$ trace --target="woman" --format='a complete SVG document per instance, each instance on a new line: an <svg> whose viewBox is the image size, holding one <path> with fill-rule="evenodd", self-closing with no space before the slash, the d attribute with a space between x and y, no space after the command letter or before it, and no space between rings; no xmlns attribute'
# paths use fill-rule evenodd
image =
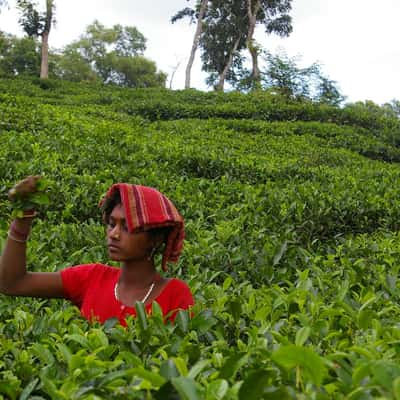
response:
<svg viewBox="0 0 400 400"><path fill-rule="evenodd" d="M41 297L55 297L68 299L79 307L83 316L90 320L96 320L102 323L112 317L118 318L121 324L126 325L125 318L129 315L135 315L135 303L140 300L149 314L153 302L157 301L161 307L165 317L173 321L178 310L190 308L194 302L189 287L182 280L162 278L156 270L154 259L155 254L162 250L162 270L166 270L168 261L177 262L181 252L184 238L184 226L183 219L169 199L155 189L144 186L119 183L112 186L100 203L106 228L106 235L109 255L111 259L121 263L121 269L100 264L89 264L70 267L58 272L26 272L26 244L35 214L34 210L26 210L21 218L17 218L12 222L0 262L0 291L6 295ZM10 192L10 199L27 198L35 192L39 176L30 176L19 183Z"/></svg>

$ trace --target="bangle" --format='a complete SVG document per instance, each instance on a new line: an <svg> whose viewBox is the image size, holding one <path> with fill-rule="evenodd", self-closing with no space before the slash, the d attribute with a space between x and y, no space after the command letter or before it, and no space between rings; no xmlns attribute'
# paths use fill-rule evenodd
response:
<svg viewBox="0 0 400 400"><path fill-rule="evenodd" d="M8 233L8 238L16 242L21 243L25 243L28 241L26 240L21 240L16 238L12 235L10 231Z"/></svg>
<svg viewBox="0 0 400 400"><path fill-rule="evenodd" d="M32 228L28 227L28 230L24 232L25 231L18 230L15 225L16 225L16 221L14 220L11 224L9 231L10 232L14 235L18 236L19 239L24 240L28 239L31 229Z"/></svg>
<svg viewBox="0 0 400 400"><path fill-rule="evenodd" d="M32 218L36 216L37 215L37 211L36 213L35 209L28 209L23 211L23 216L19 217L22 218Z"/></svg>

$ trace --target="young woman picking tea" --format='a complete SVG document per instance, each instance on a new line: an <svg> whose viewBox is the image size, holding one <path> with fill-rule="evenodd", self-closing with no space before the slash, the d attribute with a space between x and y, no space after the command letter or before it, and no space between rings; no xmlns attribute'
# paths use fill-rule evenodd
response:
<svg viewBox="0 0 400 400"><path fill-rule="evenodd" d="M159 304L166 319L173 320L179 310L189 309L194 303L193 297L187 284L178 278L164 278L158 273L155 263L155 254L162 252L161 268L166 271L168 261L177 262L182 250L184 237L184 222L182 217L169 199L154 188L123 183L118 183L111 186L100 203L106 230L109 259L120 263L120 268L96 263L73 266L57 272L28 272L26 266L26 247L33 220L36 214L33 209L27 210L12 222L8 233L8 237L0 261L0 292L13 296L26 296L50 298L64 298L69 300L80 308L82 314L85 318L103 323L110 318L118 318L121 324L126 325L125 317L136 314L135 303L142 302L147 312L151 312L153 301ZM10 200L26 199L37 191L39 176L30 176L17 184L9 193Z"/></svg>

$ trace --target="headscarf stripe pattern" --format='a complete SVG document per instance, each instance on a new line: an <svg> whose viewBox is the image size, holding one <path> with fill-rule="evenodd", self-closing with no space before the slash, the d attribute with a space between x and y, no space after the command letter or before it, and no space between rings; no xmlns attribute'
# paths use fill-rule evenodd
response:
<svg viewBox="0 0 400 400"><path fill-rule="evenodd" d="M124 188L127 190L131 193L132 193L132 196L131 196L134 201L137 218L137 227L141 227L144 226L145 222L141 205L142 205L142 200L141 202L140 194L135 185L132 185L132 189L131 191L129 187ZM135 225L134 224L131 230L133 231L135 229Z"/></svg>
<svg viewBox="0 0 400 400"><path fill-rule="evenodd" d="M133 191L129 191L127 187L121 187L119 190L121 198L122 204L128 206L124 206L127 222L128 230L133 231L135 225L138 225L139 221L136 204L137 204L133 196ZM110 194L115 191L110 189Z"/></svg>
<svg viewBox="0 0 400 400"><path fill-rule="evenodd" d="M176 219L176 215L174 215L171 208L170 203L168 199L167 200L163 194L160 198L160 203L162 204L163 208L165 211L166 215L172 220ZM175 208L174 206L173 208Z"/></svg>
<svg viewBox="0 0 400 400"><path fill-rule="evenodd" d="M184 229L184 221L174 205L167 197L155 189L150 187L139 185L135 185L124 183L118 183L111 186L104 198L100 201L100 207L117 189L120 193L121 201L124 209L128 231L132 232L162 227L172 227L167 239L162 260L162 267L165 272L168 261L177 262L182 251L185 234Z"/></svg>
<svg viewBox="0 0 400 400"><path fill-rule="evenodd" d="M146 224L148 220L150 222L148 206L150 207L152 205L152 201L146 201L146 199L144 195L147 190L147 189L143 187L143 190L139 190L137 186L135 188L139 196L139 201L140 207L142 214L143 220L143 224ZM151 215L151 210L150 213Z"/></svg>

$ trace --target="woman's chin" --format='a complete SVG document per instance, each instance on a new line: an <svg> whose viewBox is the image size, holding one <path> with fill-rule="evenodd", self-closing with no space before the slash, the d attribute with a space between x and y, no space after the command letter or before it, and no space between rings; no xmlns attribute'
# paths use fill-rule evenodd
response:
<svg viewBox="0 0 400 400"><path fill-rule="evenodd" d="M109 253L109 258L113 261L123 261L123 257L119 254L117 254L114 252L109 252L108 255Z"/></svg>

